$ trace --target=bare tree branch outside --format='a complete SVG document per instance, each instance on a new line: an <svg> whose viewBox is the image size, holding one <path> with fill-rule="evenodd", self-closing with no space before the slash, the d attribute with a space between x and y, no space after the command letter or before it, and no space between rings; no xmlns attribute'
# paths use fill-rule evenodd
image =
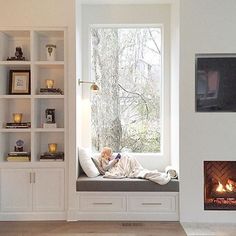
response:
<svg viewBox="0 0 236 236"><path fill-rule="evenodd" d="M96 82L101 89L100 93L92 98L91 104L92 140L92 145L93 151L100 151L102 147L107 146L111 147L116 152L125 151L139 153L156 153L160 152L161 143L161 111L160 107L161 95L161 79L162 61L161 28L91 28L91 48L92 80Z"/></svg>

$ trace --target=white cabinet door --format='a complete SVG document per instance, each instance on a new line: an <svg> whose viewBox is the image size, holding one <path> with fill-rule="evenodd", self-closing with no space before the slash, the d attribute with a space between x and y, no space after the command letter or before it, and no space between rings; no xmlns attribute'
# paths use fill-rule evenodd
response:
<svg viewBox="0 0 236 236"><path fill-rule="evenodd" d="M5 169L1 170L1 190L0 188L1 196L1 210L4 211L16 211L14 212L31 211L32 209L32 195L31 170L29 169Z"/></svg>
<svg viewBox="0 0 236 236"><path fill-rule="evenodd" d="M35 169L33 170L34 174L33 183L34 181L33 188L33 210L36 211L60 211L64 210L64 170L59 168L57 169L46 168L42 169Z"/></svg>

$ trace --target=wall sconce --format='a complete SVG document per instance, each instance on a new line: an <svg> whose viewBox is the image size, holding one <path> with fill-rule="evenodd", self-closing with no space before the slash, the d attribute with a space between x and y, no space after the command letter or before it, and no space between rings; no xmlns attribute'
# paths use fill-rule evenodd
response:
<svg viewBox="0 0 236 236"><path fill-rule="evenodd" d="M79 84L84 83L91 84L90 89L91 91L95 92L99 91L99 89L98 85L94 82L87 81L83 81L79 79L78 80L78 85L81 85Z"/></svg>
<svg viewBox="0 0 236 236"><path fill-rule="evenodd" d="M13 122L16 123L21 123L22 122L22 118L23 114L21 113L13 113Z"/></svg>

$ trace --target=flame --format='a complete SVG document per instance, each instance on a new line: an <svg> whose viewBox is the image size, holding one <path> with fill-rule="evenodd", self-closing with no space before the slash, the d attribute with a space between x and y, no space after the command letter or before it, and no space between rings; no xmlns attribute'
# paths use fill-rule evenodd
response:
<svg viewBox="0 0 236 236"><path fill-rule="evenodd" d="M231 184L226 184L226 189L227 191L232 192L233 190L233 185Z"/></svg>
<svg viewBox="0 0 236 236"><path fill-rule="evenodd" d="M219 181L218 183L218 187L216 189L217 192L226 192L225 188L223 186Z"/></svg>
<svg viewBox="0 0 236 236"><path fill-rule="evenodd" d="M234 191L234 187L230 181L226 181L228 182L225 186L225 188L218 180L218 185L216 189L217 192L230 192Z"/></svg>

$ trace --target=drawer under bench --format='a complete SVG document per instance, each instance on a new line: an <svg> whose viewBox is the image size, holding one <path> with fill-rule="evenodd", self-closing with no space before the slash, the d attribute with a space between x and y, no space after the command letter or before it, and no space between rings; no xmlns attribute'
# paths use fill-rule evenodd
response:
<svg viewBox="0 0 236 236"><path fill-rule="evenodd" d="M77 192L78 214L78 220L150 220L176 221L179 219L178 200L178 192L93 192Z"/></svg>

